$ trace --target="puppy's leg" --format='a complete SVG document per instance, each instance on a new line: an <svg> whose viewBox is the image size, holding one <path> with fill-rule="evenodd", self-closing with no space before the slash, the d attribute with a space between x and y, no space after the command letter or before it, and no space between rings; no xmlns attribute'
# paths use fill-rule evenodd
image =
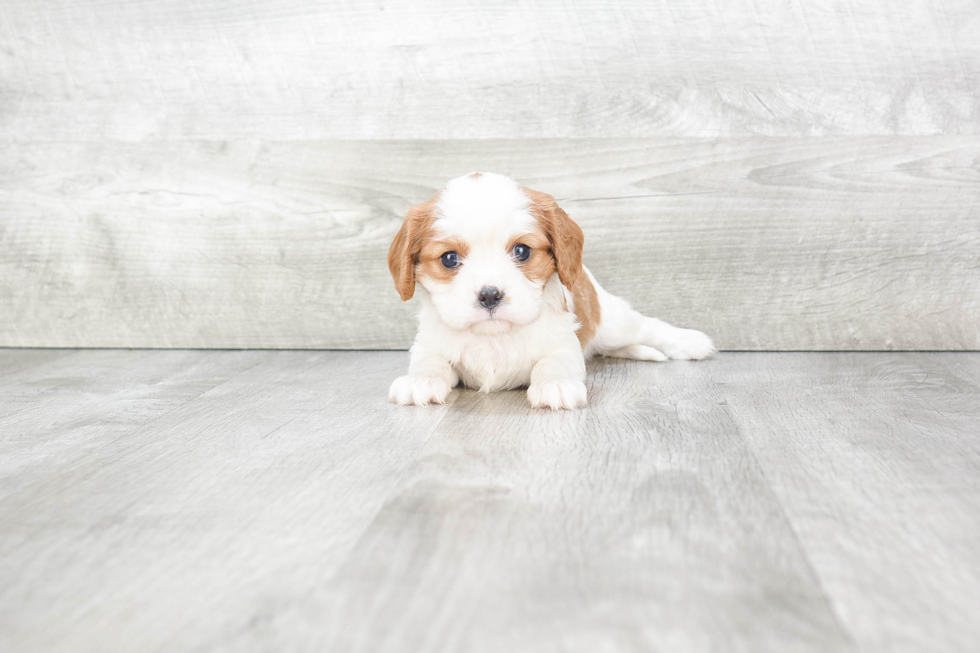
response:
<svg viewBox="0 0 980 653"><path fill-rule="evenodd" d="M595 337L594 352L602 355L640 360L664 360L658 354L674 359L699 360L711 356L716 350L710 337L700 331L675 327L659 319L645 316L636 311L624 300L605 291L589 273L590 278L596 288L600 304L600 324Z"/></svg>
<svg viewBox="0 0 980 653"><path fill-rule="evenodd" d="M456 386L460 379L447 360L438 354L427 350L420 343L415 343L411 349L410 357L409 374L398 378L391 385L389 391L389 401L401 405L410 405L425 406L431 404L444 404L452 388Z"/></svg>
<svg viewBox="0 0 980 653"><path fill-rule="evenodd" d="M698 330L675 327L656 318L643 316L636 313L642 318L640 331L642 343L648 346L658 348L671 359L690 360L701 360L709 357L717 352L710 337Z"/></svg>
<svg viewBox="0 0 980 653"><path fill-rule="evenodd" d="M527 393L531 406L537 408L548 408L552 410L573 410L585 407L587 402L587 392L584 382L586 375L584 356L576 337L572 336L569 344L541 359L536 363L531 372L531 381Z"/></svg>
<svg viewBox="0 0 980 653"><path fill-rule="evenodd" d="M605 352L604 355L609 357L639 360L662 362L668 360L668 357L662 352L655 348L639 344L625 347Z"/></svg>

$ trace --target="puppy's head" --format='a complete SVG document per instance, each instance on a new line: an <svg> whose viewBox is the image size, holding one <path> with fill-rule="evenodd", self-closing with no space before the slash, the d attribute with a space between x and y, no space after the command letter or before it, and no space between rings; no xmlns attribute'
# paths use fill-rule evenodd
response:
<svg viewBox="0 0 980 653"><path fill-rule="evenodd" d="M417 282L429 292L439 317L451 328L489 335L507 332L513 327L533 322L540 315L545 285L555 273L563 285L571 289L582 268L583 233L550 195L522 187L508 177L487 173L475 173L450 181L435 197L410 209L389 250L388 265L403 301L412 298Z"/></svg>

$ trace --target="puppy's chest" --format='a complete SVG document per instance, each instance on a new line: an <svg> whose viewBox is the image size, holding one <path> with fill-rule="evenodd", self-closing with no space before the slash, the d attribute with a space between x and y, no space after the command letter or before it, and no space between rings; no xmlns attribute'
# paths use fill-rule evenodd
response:
<svg viewBox="0 0 980 653"><path fill-rule="evenodd" d="M529 384L531 372L535 364L544 354L530 342L509 342L505 339L497 337L476 339L462 346L453 365L465 386L487 392L520 387Z"/></svg>
<svg viewBox="0 0 980 653"><path fill-rule="evenodd" d="M479 336L469 334L441 339L441 352L451 363L466 386L487 392L521 387L529 384L532 370L539 360L555 350L556 344L562 341L561 335L566 332L574 339L573 323L564 317L549 316L507 334L496 336Z"/></svg>

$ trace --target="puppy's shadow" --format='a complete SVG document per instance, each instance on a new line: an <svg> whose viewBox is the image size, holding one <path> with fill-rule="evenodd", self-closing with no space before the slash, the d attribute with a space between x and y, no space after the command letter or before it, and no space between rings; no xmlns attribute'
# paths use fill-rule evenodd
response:
<svg viewBox="0 0 980 653"><path fill-rule="evenodd" d="M459 385L452 392L457 395L452 403L451 410L462 412L473 415L483 415L490 416L509 415L516 416L532 414L534 410L528 402L526 388L486 393Z"/></svg>

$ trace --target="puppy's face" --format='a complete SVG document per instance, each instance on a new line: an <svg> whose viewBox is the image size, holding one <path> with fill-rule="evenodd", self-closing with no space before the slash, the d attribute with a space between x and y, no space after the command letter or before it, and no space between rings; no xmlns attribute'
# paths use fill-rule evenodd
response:
<svg viewBox="0 0 980 653"><path fill-rule="evenodd" d="M451 181L433 199L410 210L389 251L388 262L396 286L404 301L412 297L416 281L426 289L441 320L451 328L486 335L505 333L514 327L531 323L540 315L545 284L556 272L563 284L570 289L580 271L583 240L582 231L561 209L550 195L524 188L508 178L488 173L474 173Z"/></svg>

